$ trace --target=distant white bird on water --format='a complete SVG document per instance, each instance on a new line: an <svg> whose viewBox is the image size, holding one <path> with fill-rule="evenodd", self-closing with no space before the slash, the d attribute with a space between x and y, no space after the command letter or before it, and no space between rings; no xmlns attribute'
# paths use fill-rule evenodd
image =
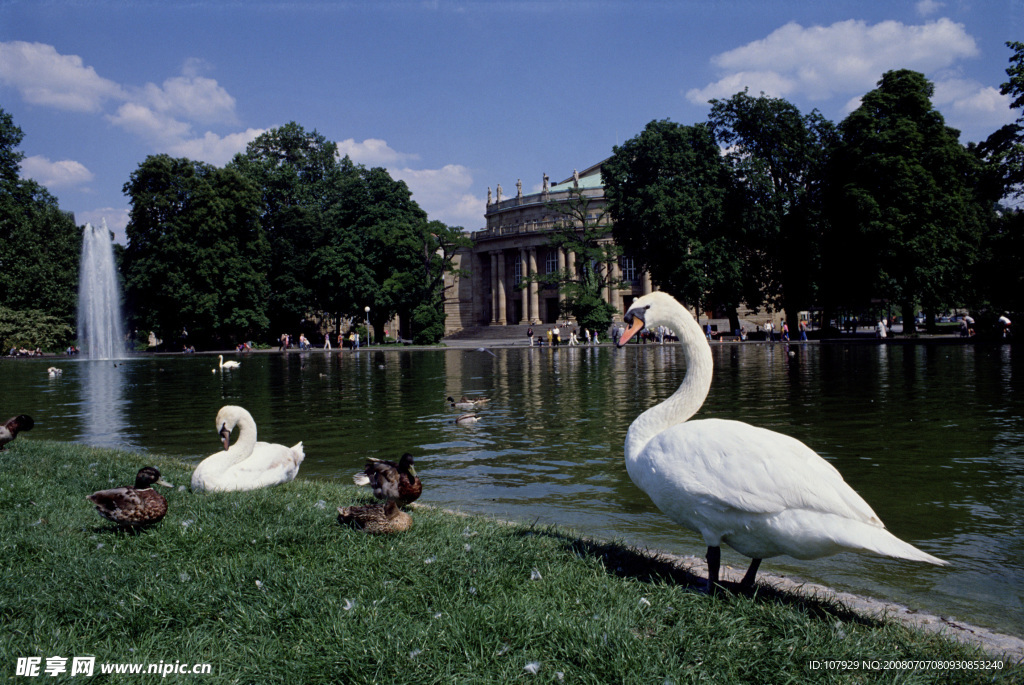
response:
<svg viewBox="0 0 1024 685"><path fill-rule="evenodd" d="M671 520L702 535L707 546L708 587L713 589L719 578L720 546L723 542L753 560L741 583L742 588L752 587L761 559L785 554L804 561L853 550L942 565L947 563L889 534L875 512L843 479L837 469L804 444L792 437L737 421L716 419L688 421L704 403L711 384L713 360L706 336L687 310L665 292L653 292L634 301L624 317L628 327L617 342L619 348L645 327L665 326L678 333L686 361L685 380L671 397L641 414L630 426L625 443L625 461L629 476Z"/></svg>
<svg viewBox="0 0 1024 685"><path fill-rule="evenodd" d="M235 369L240 367L240 362L232 360L225 362L222 355L218 355L219 364L219 368L224 369Z"/></svg>

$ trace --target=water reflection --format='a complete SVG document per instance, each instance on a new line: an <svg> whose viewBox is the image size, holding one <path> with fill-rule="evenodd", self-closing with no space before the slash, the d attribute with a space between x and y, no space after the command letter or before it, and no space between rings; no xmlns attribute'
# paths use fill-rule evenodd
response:
<svg viewBox="0 0 1024 685"><path fill-rule="evenodd" d="M79 386L80 403L81 409L78 415L81 422L76 440L95 446L104 447L135 447L126 429L126 418L127 402L124 397L125 372L127 368L126 364L116 365L109 361L83 361L76 365L78 372L75 379Z"/></svg>

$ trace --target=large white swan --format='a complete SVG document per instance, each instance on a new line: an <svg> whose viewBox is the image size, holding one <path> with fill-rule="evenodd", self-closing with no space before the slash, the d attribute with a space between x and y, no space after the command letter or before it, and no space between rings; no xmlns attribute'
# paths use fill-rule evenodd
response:
<svg viewBox="0 0 1024 685"><path fill-rule="evenodd" d="M219 368L224 369L234 369L240 367L240 362L232 360L225 362L222 355L218 355L219 363Z"/></svg>
<svg viewBox="0 0 1024 685"><path fill-rule="evenodd" d="M653 292L634 301L624 318L628 326L616 344L620 347L644 327L666 326L678 334L686 360L686 376L677 391L666 400L641 414L630 426L625 443L626 468L631 478L671 520L702 535L707 546L708 589L717 585L720 565L720 546L723 542L753 560L740 585L752 588L761 559L781 555L807 560L847 551L867 552L942 565L948 563L920 550L889 533L871 507L845 482L838 471L810 448L792 437L737 421L716 419L687 421L701 407L710 389L713 362L707 338L689 312L677 300L662 292Z"/></svg>
<svg viewBox="0 0 1024 685"><path fill-rule="evenodd" d="M302 441L290 448L279 444L257 442L256 422L248 411L238 406L228 405L221 408L216 417L216 428L222 439L225 450L209 456L198 465L192 475L191 484L193 491L231 491L252 490L284 483L294 479L304 458ZM237 425L240 434L234 444L229 446L231 432Z"/></svg>

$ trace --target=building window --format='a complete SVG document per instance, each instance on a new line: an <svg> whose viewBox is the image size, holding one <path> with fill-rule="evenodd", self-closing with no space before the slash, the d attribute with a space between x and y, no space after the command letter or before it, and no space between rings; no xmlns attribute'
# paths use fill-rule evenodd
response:
<svg viewBox="0 0 1024 685"><path fill-rule="evenodd" d="M557 250L548 250L545 263L546 273L550 274L557 272L558 268L557 263Z"/></svg>
<svg viewBox="0 0 1024 685"><path fill-rule="evenodd" d="M522 281L522 263L520 259L515 259L513 263L514 283L515 285L519 285Z"/></svg>
<svg viewBox="0 0 1024 685"><path fill-rule="evenodd" d="M637 280L637 275L634 260L632 257L622 256L619 259L619 264L623 280L634 284Z"/></svg>

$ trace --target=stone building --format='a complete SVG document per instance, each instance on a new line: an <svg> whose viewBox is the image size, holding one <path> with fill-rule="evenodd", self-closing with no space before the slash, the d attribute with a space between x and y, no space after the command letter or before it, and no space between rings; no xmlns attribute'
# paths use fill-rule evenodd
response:
<svg viewBox="0 0 1024 685"><path fill-rule="evenodd" d="M470 234L473 245L456 253L455 267L469 272L465 277L448 276L445 283L446 333L451 334L470 327L552 323L560 319L560 303L565 297L556 287L533 282L520 289L524 277L567 269L576 270L576 253L550 246L552 229L566 216L557 210L557 205L572 201L571 190L577 188L589 199L588 212L592 220L599 216L605 204L600 163L551 185L545 173L541 192L523 195L521 181L517 181L515 196L506 198L499 184L493 196L489 187L486 211L486 227ZM632 258L623 256L607 265L614 280L623 280L623 288L605 288L604 298L617 310L619 318L633 299L652 290L650 275L635 267ZM610 220L603 218L609 225L608 241L612 242Z"/></svg>

